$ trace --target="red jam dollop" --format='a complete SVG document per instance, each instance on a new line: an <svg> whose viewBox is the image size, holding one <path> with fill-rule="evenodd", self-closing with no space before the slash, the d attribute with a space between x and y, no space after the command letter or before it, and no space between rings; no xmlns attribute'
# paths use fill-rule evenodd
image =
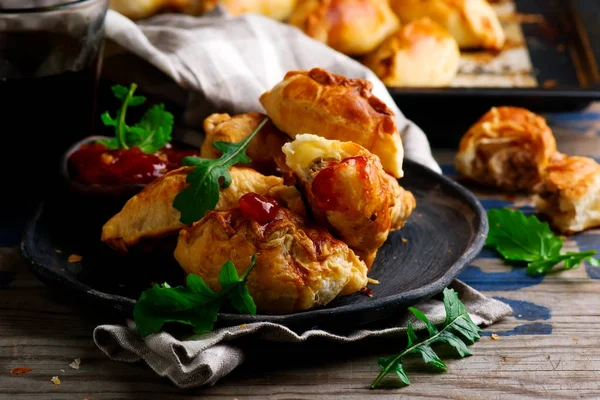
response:
<svg viewBox="0 0 600 400"><path fill-rule="evenodd" d="M324 168L315 176L311 186L312 193L315 198L318 207L327 210L341 210L343 208L344 195L335 189L340 187L339 180L339 176L344 168L349 168L358 171L360 178L364 180L368 180L368 161L364 156L347 157L339 162L331 162L328 167Z"/></svg>
<svg viewBox="0 0 600 400"><path fill-rule="evenodd" d="M276 216L280 206L273 200L265 198L255 193L247 193L239 199L239 205L242 215L246 218L251 219L261 224L267 223L273 220Z"/></svg>
<svg viewBox="0 0 600 400"><path fill-rule="evenodd" d="M69 157L69 173L75 181L86 184L102 184L106 185L119 184L146 184L174 169L181 167L182 157L198 155L198 151L192 149L188 150L177 149L168 144L156 153L146 154L137 147L126 149L109 150L104 144L95 143L88 145L83 145Z"/></svg>

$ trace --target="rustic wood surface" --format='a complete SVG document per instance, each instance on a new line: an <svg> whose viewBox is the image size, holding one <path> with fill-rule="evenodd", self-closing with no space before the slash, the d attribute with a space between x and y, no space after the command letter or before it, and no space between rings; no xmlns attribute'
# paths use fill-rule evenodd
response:
<svg viewBox="0 0 600 400"><path fill-rule="evenodd" d="M19 258L17 247L0 247L0 399L90 399L190 399L195 398L236 399L362 399L367 398L462 399L509 399L600 398L600 270L587 267L542 278L527 277L522 269L507 267L491 253L485 251L459 276L462 280L489 296L493 296L511 305L515 314L485 329L484 337L472 347L473 356L463 359L448 358L449 371L441 373L424 369L419 362L409 362L407 367L413 385L399 389L392 387L374 391L367 388L378 372L377 357L402 349L402 342L378 342L349 346L314 343L300 346L248 343L251 349L247 363L212 387L189 390L178 390L170 381L160 378L143 363L129 364L110 361L95 345L91 333L98 324L123 322L113 316L78 307L68 297L51 291L33 277ZM558 138L561 152L600 157L600 103L582 113L548 115ZM600 249L600 234L594 231L571 238L566 244L569 248ZM447 175L454 175L451 153L437 152L437 156ZM485 207L509 206L511 202L489 195L480 197ZM10 371L17 367L32 368L28 374L11 376ZM68 366L76 357L82 360L78 371ZM516 206L530 212L528 203L517 198ZM0 231L0 240L11 242L10 232ZM60 377L61 385L51 383L52 376Z"/></svg>

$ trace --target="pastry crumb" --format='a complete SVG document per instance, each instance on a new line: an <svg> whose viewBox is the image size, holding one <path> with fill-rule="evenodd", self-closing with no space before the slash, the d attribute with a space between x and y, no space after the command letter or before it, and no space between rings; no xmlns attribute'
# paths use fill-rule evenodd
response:
<svg viewBox="0 0 600 400"><path fill-rule="evenodd" d="M80 255L75 254L71 254L68 258L68 261L71 263L76 263L81 261L83 257Z"/></svg>
<svg viewBox="0 0 600 400"><path fill-rule="evenodd" d="M375 284L375 285L380 283L379 281L372 278L367 277L367 282L370 284Z"/></svg>
<svg viewBox="0 0 600 400"><path fill-rule="evenodd" d="M13 376L24 374L32 371L33 370L31 368L19 367L16 368L15 368L9 373Z"/></svg>
<svg viewBox="0 0 600 400"><path fill-rule="evenodd" d="M497 340L499 339L499 335L495 334L497 333L492 333L491 337L493 340Z"/></svg>
<svg viewBox="0 0 600 400"><path fill-rule="evenodd" d="M405 238L401 238L401 242L403 243L407 243L408 241L409 240Z"/></svg>
<svg viewBox="0 0 600 400"><path fill-rule="evenodd" d="M51 380L51 382L55 385L60 385L61 383L61 381L58 376L53 376Z"/></svg>
<svg viewBox="0 0 600 400"><path fill-rule="evenodd" d="M62 254L62 250L58 249L55 249L55 252L59 254Z"/></svg>
<svg viewBox="0 0 600 400"><path fill-rule="evenodd" d="M75 358L73 362L69 364L70 367L74 369L78 369L80 368L81 360L79 358Z"/></svg>
<svg viewBox="0 0 600 400"><path fill-rule="evenodd" d="M241 329L243 329L248 325L246 324L242 324L238 327Z"/></svg>

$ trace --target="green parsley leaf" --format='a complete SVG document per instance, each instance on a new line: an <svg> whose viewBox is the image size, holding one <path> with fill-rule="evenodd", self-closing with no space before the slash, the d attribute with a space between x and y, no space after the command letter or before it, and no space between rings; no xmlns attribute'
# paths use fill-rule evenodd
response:
<svg viewBox="0 0 600 400"><path fill-rule="evenodd" d="M488 211L489 232L486 241L486 246L493 248L507 260L527 262L526 274L533 275L550 273L558 263L564 262L563 270L577 268L585 259L593 266L600 266L600 261L591 257L597 254L596 250L581 252L572 252L561 254L563 243L562 239L554 234L547 223L541 221L534 215L526 216L520 210L501 209L493 209Z"/></svg>
<svg viewBox="0 0 600 400"><path fill-rule="evenodd" d="M173 207L181 213L180 221L187 225L199 220L210 210L214 209L219 200L220 190L229 187L232 181L229 171L230 167L238 163L247 163L251 161L245 152L249 144L267 122L269 118L265 118L249 136L239 143L214 142L213 146L222 152L222 156L218 159L205 159L197 157L183 157L182 165L197 167L188 174L186 181L189 185L177 194L173 202Z"/></svg>
<svg viewBox="0 0 600 400"><path fill-rule="evenodd" d="M219 275L221 290L217 292L212 291L200 277L190 273L186 279L186 286L171 287L166 283L160 285L156 284L150 289L144 291L135 305L133 315L138 330L143 337L153 333L159 332L165 323L177 323L193 327L194 333L211 332L217 319L219 309L222 303L227 301L240 313L256 315L256 306L246 286L247 277L254 267L257 255L256 253L240 278L233 264L230 260L222 266Z"/></svg>
<svg viewBox="0 0 600 400"><path fill-rule="evenodd" d="M454 290L448 288L443 291L446 320L440 327L435 327L422 312L414 308L409 308L416 318L425 323L429 337L420 339L417 336L411 323L407 326L407 347L399 354L385 358L379 358L380 373L371 385L371 389L375 389L386 375L394 372L403 384L409 385L410 381L402 364L403 358L410 354L420 354L424 362L436 368L446 370L447 366L430 346L435 343L445 343L453 347L461 358L472 355L464 341L471 344L480 338L481 329L472 321L464 304L459 300L458 295Z"/></svg>
<svg viewBox="0 0 600 400"><path fill-rule="evenodd" d="M118 99L122 100L122 104L115 117L112 117L108 111L101 114L101 119L105 126L111 126L115 127L115 138L97 141L112 150L121 148L126 149L133 147L138 147L145 153L154 153L163 147L172 140L171 136L174 119L173 115L165 110L163 104L156 105L146 111L141 120L132 126L127 125L126 120L126 115L128 108L144 104L147 99L143 96L134 96L137 85L133 82L129 88L119 85L112 86L113 95Z"/></svg>

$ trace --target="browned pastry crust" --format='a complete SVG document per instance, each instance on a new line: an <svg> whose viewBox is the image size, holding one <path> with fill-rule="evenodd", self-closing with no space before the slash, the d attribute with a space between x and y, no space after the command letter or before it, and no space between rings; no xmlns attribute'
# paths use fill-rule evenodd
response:
<svg viewBox="0 0 600 400"><path fill-rule="evenodd" d="M379 247L385 242L392 227L396 229L402 227L416 205L413 195L401 188L396 179L385 173L377 156L353 142L342 142L329 140L313 135L298 135L294 141L285 145L283 150L286 155L286 162L296 175L316 220L325 226L329 227L334 234L348 244L365 263L369 269L374 261Z"/></svg>
<svg viewBox="0 0 600 400"><path fill-rule="evenodd" d="M593 159L586 157L568 156L558 153L553 158L545 172L543 180L534 199L536 211L549 217L554 228L565 234L571 234L591 228L600 226L600 165Z"/></svg>
<svg viewBox="0 0 600 400"><path fill-rule="evenodd" d="M116 250L125 253L132 246L147 238L158 238L177 233L185 226L180 220L180 213L172 204L177 194L187 186L186 180L188 173L192 171L194 167L183 167L158 178L149 184L139 193L127 201L122 210L105 223L102 229L101 240ZM253 192L262 195L270 195L302 215L305 211L300 194L295 188L283 185L283 179L275 176L265 176L250 168L231 167L230 172L232 183L228 188L221 190L219 201L215 209L222 210L237 207L238 201L244 194Z"/></svg>
<svg viewBox="0 0 600 400"><path fill-rule="evenodd" d="M222 153L213 146L213 142L220 141L232 143L237 143L248 137L267 116L257 112L252 112L231 117L229 114L213 114L206 118L203 125L206 137L201 147L200 157L214 159L221 157ZM280 131L269 121L260 131L249 144L246 153L252 160L249 164L239 164L237 165L252 168L265 175L276 175L283 176L286 172L285 157L280 149L289 139L284 133Z"/></svg>
<svg viewBox="0 0 600 400"><path fill-rule="evenodd" d="M367 55L363 61L365 65L375 72L386 85L392 87L405 87L409 86L426 87L438 87L450 85L459 70L460 51L455 39L440 25L428 18L423 18L409 23L387 37L377 50Z"/></svg>
<svg viewBox="0 0 600 400"><path fill-rule="evenodd" d="M393 12L387 1L375 0L305 0L300 1L290 17L289 23L305 32L309 36L326 44L334 49L348 55L357 56L363 55L372 51L391 33L399 27L399 20Z"/></svg>
<svg viewBox="0 0 600 400"><path fill-rule="evenodd" d="M268 115L279 129L293 138L298 134L310 133L329 139L354 142L364 147L379 157L385 171L397 178L403 177L402 164L404 153L401 139L396 125L393 111L382 101L372 94L372 84L368 80L347 78L329 72L320 68L315 68L308 71L292 71L287 73L282 81L261 96L260 100Z"/></svg>
<svg viewBox="0 0 600 400"><path fill-rule="evenodd" d="M224 263L231 259L240 275L248 265L253 254L258 253L256 265L248 277L247 285L260 313L281 314L301 311L327 304L337 296L352 294L367 285L367 270L365 266L346 244L334 238L324 229L308 225L302 218L285 208L280 208L272 221L262 224L243 216L239 209L209 212L203 219L180 231L174 256L186 273L192 273L201 277L214 290L220 290L219 271Z"/></svg>
<svg viewBox="0 0 600 400"><path fill-rule="evenodd" d="M440 24L453 35L461 49L483 48L497 50L501 49L504 45L506 37L495 11L486 0L390 0L391 7L404 24L424 17L428 17Z"/></svg>
<svg viewBox="0 0 600 400"><path fill-rule="evenodd" d="M523 108L511 107L494 107L475 124L468 131L461 140L455 162L457 171L465 177L478 183L510 191L522 191L531 192L536 184L540 182L544 171L556 150L556 142L551 130L543 118Z"/></svg>
<svg viewBox="0 0 600 400"><path fill-rule="evenodd" d="M200 9L204 12L211 11L218 4L222 5L228 12L234 16L250 13L259 14L281 21L287 20L290 16L298 0L188 0L192 3L202 3L201 6L197 4L194 9L198 10Z"/></svg>
<svg viewBox="0 0 600 400"><path fill-rule="evenodd" d="M190 0L109 0L109 7L129 18L135 20L147 18L161 12L166 11L178 10L189 5Z"/></svg>

